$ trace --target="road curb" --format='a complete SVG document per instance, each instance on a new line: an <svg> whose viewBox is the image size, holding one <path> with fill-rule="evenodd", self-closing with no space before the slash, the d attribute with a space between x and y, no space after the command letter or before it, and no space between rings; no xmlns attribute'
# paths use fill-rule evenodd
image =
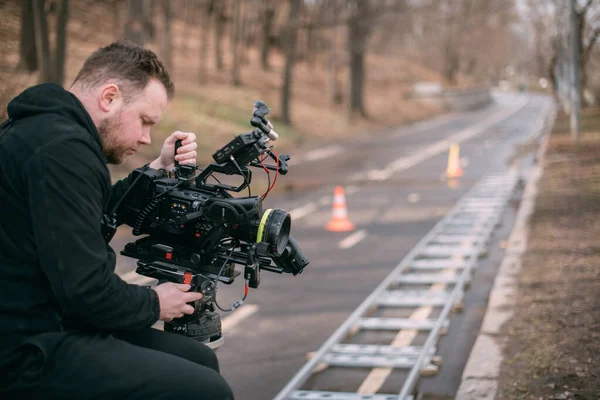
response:
<svg viewBox="0 0 600 400"><path fill-rule="evenodd" d="M550 136L549 129L552 125L548 123L554 121L555 107L551 107L546 117L546 122L539 127L544 138L536 156L537 163L532 170L524 191L514 225L507 242L506 251L494 282L482 326L469 356L455 400L491 400L495 399L498 387L498 381L503 355L502 346L506 339L502 334L501 327L513 317L515 311L518 277L521 267L521 259L527 248L530 218L535 209L535 202L538 191L538 183L543 173L544 167L543 163Z"/></svg>

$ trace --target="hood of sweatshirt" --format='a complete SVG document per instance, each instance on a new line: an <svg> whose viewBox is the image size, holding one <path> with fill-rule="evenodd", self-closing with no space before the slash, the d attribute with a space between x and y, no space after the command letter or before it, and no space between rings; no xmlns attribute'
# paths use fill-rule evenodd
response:
<svg viewBox="0 0 600 400"><path fill-rule="evenodd" d="M94 136L97 142L101 145L101 141L96 127L89 114L76 96L65 90L62 86L52 83L45 83L28 88L12 100L8 105L7 110L9 118L14 121L48 113L56 115L62 115L74 121L83 127Z"/></svg>

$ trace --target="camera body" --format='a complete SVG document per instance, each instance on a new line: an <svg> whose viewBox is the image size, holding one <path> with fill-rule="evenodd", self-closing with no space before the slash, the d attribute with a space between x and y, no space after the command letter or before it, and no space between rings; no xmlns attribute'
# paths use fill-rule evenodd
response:
<svg viewBox="0 0 600 400"><path fill-rule="evenodd" d="M249 186L252 176L250 167L256 167L282 174L287 173L287 156L276 156L269 142L278 138L266 116L269 111L267 106L257 100L251 122L256 129L238 136L213 154L214 162L195 177L197 166L175 164L173 171L156 170L146 167L135 170L131 176L132 184L116 206L113 215L104 220L123 223L133 227L133 235L148 235L128 244L120 254L138 259L136 272L166 282L185 283L203 294L203 298L194 304L195 313L165 324L165 329L193 337L208 344L222 340L219 316L215 309L218 283L231 284L241 273L246 283L246 296L248 287L257 288L260 283L260 270L298 275L309 262L291 234L291 216L282 209L263 209L261 196L234 197L232 193L241 191ZM221 183L211 184L206 181L216 173L242 176L243 183L236 187ZM276 161L276 165L264 165L267 155ZM243 272L236 271L235 264L244 266ZM231 308L238 308L243 302L243 298ZM107 239L113 234L108 228Z"/></svg>

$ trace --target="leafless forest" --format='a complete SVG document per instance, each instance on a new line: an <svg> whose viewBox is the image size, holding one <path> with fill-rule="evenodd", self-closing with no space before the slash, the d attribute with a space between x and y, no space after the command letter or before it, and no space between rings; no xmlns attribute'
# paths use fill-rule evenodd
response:
<svg viewBox="0 0 600 400"><path fill-rule="evenodd" d="M546 78L552 83L562 76L568 57L568 26L563 19L570 0L210 0L1 0L0 7L3 15L0 72L2 115L10 98L28 85L49 81L68 85L85 57L93 50L122 36L156 50L171 70L179 89L210 90L216 98L233 88L235 93L250 87L258 94L266 93L280 121L296 126L303 124L308 111L302 112L303 105L312 104L344 119L354 121L382 119L388 124L426 117L412 114L418 107L401 98L417 82L436 82L444 87L465 88L496 86L501 80L517 87L524 84L537 90L539 78ZM600 30L600 2L596 0L577 1L579 23L578 38L582 50L579 62L584 103L593 103L600 93L600 56L596 44ZM386 104L393 101L403 103L404 115L396 121L384 116L399 115L398 110ZM237 106L232 95L221 101L224 106Z"/></svg>

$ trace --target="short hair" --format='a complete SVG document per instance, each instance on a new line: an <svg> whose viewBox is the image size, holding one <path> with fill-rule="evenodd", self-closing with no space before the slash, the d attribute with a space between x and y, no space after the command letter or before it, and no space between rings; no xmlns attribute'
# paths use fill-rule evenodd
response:
<svg viewBox="0 0 600 400"><path fill-rule="evenodd" d="M151 78L156 78L164 85L169 99L174 97L174 87L169 74L164 65L153 51L144 48L130 41L124 39L98 49L87 58L72 85L79 84L87 88L95 87L101 84L112 81L120 85L125 100L129 101L135 93L144 89L147 85Z"/></svg>

